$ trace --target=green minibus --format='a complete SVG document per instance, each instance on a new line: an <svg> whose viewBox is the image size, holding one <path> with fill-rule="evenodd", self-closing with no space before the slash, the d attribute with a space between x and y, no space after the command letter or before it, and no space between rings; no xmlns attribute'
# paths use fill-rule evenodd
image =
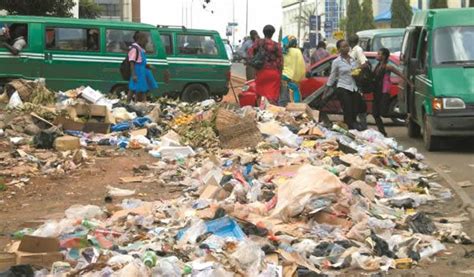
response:
<svg viewBox="0 0 474 277"><path fill-rule="evenodd" d="M405 30L401 28L393 28L389 29L377 29L367 30L356 32L359 37L359 43L362 48L366 51L373 52L377 52L381 48L385 48L389 49L392 53L400 51L401 44Z"/></svg>
<svg viewBox="0 0 474 277"><path fill-rule="evenodd" d="M155 95L166 92L169 75L165 51L161 43L159 32L155 26L144 24L113 21L91 20L64 18L21 16L0 16L0 25L9 29L11 34L20 26L26 28L26 46L17 56L13 55L4 47L0 47L0 82L6 82L10 79L17 78L31 79L45 78L47 86L55 90L65 90L87 85L103 92L119 92L127 89L127 81L122 80L119 68L133 42L133 36L137 31L144 32L149 35L149 42L146 48L149 63L156 67L155 77L161 88L153 92Z"/></svg>
<svg viewBox="0 0 474 277"><path fill-rule="evenodd" d="M228 58L224 44L218 32L206 30L188 29L184 27L179 27L157 26L161 36L162 43L165 49L170 72L170 78L169 93L175 96L181 96L181 99L188 102L202 101L210 97L220 101L227 92L231 74L230 70L231 64Z"/></svg>
<svg viewBox="0 0 474 277"><path fill-rule="evenodd" d="M411 25L405 30L400 58L404 73L415 85L413 90L403 83L399 95L399 99L401 111L407 113L408 135L412 137L423 135L425 148L430 151L438 149L443 137L455 137L474 136L474 16L474 8L464 8L460 9L439 9L417 12L413 17Z"/></svg>

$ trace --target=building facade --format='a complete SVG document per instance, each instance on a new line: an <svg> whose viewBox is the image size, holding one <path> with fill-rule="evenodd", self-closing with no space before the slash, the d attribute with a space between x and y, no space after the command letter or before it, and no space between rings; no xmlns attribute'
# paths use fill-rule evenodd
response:
<svg viewBox="0 0 474 277"><path fill-rule="evenodd" d="M141 20L141 15L140 11L141 7L141 0L94 0L102 9L102 15L99 17L102 19L114 20L140 22Z"/></svg>

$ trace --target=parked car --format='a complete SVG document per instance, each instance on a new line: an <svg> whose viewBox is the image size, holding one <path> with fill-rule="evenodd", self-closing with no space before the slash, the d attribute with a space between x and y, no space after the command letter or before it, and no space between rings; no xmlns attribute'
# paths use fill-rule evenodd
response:
<svg viewBox="0 0 474 277"><path fill-rule="evenodd" d="M309 96L314 92L326 84L331 71L331 66L333 61L338 55L333 55L312 65L307 73L308 77L302 80L299 86L303 99ZM399 89L398 85L400 78L393 73L391 76L392 85L390 91L391 99L389 107L389 112L387 117L391 118L393 122L398 123L405 122L399 113L399 109L397 97ZM252 80L247 82L242 88L242 93L239 97L241 106L250 105L257 105L256 101L258 97L256 90L255 81ZM342 114L342 109L340 103L335 99L331 99L320 111L330 114ZM368 113L372 113L373 93L367 93L363 95L367 105ZM377 63L375 52L364 52L374 69ZM399 66L399 57L395 55L391 55L388 63L398 68Z"/></svg>
<svg viewBox="0 0 474 277"><path fill-rule="evenodd" d="M377 51L383 47L389 49L391 53L399 52L401 48L402 41L405 29L399 28L394 28L392 29L378 29L368 30L357 32L357 34L359 37L359 43L364 51Z"/></svg>

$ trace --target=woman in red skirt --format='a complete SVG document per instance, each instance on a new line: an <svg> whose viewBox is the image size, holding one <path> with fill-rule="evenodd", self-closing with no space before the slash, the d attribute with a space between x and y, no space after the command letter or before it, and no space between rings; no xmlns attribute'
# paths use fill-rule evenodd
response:
<svg viewBox="0 0 474 277"><path fill-rule="evenodd" d="M263 96L269 100L269 102L276 105L280 94L281 75L283 64L282 49L279 43L272 40L272 37L275 32L275 28L271 25L266 25L263 30L265 38L257 40L249 50L248 54L249 56L249 60L253 58L259 51L263 51L264 54L263 67L256 71L256 88L258 96Z"/></svg>

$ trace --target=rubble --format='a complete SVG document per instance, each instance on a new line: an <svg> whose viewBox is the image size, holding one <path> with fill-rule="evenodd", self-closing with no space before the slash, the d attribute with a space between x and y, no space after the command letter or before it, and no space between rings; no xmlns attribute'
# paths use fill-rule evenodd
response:
<svg viewBox="0 0 474 277"><path fill-rule="evenodd" d="M36 272L36 276L56 274L99 276L291 276L354 269L369 271L387 271L391 269L409 269L442 253L446 248L443 243L473 243L454 221L437 222L416 209L427 203L444 200L451 195L448 190L429 180L431 174L416 149L404 150L393 140L373 130L359 131L345 129L338 124L328 128L317 122L319 114L305 105L291 105L286 109L269 105L258 108L238 108L208 100L197 104L187 104L165 99L146 105L129 105L108 99L89 87L58 93L55 105L47 106L48 98L24 91L23 108L12 109L19 119L2 114L0 121L5 129L5 140L10 150L0 153L0 176L6 177L5 188L29 183L28 176L68 173L101 155L103 148L118 152L142 149L156 159L156 163L134 167L134 176L120 178L121 183L108 185L104 206L75 205L65 211L64 219L47 221L37 228L16 231L12 244L0 258L0 270ZM148 184L151 180L181 193L176 199L141 200L141 190L120 188L120 184ZM39 114L23 110L32 99L44 99L35 103L47 103L35 110L50 111ZM25 247L32 244L42 246L38 248ZM19 268L18 263L32 265Z"/></svg>

